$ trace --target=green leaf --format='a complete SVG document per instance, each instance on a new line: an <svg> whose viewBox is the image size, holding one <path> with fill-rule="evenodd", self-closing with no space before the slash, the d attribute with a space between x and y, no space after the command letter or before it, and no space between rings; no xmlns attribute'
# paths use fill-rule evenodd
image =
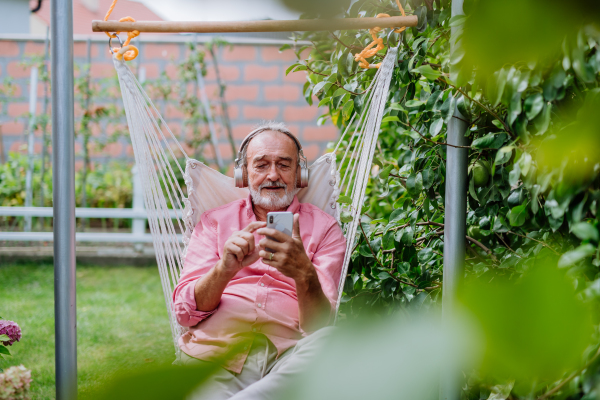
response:
<svg viewBox="0 0 600 400"><path fill-rule="evenodd" d="M434 81L442 75L441 71L435 70L429 65L422 65L419 67L411 70L412 73L418 73L422 75L431 81Z"/></svg>
<svg viewBox="0 0 600 400"><path fill-rule="evenodd" d="M387 165L386 167L379 172L379 178L383 180L386 180L394 167L393 165Z"/></svg>
<svg viewBox="0 0 600 400"><path fill-rule="evenodd" d="M430 189L433 184L435 179L435 175L433 171L429 168L425 168L427 169L423 170L421 174L422 174L423 186L426 189Z"/></svg>
<svg viewBox="0 0 600 400"><path fill-rule="evenodd" d="M297 67L302 66L306 69L306 65L301 64L297 63L289 66L288 69L285 70L285 74L288 75L293 69Z"/></svg>
<svg viewBox="0 0 600 400"><path fill-rule="evenodd" d="M344 117L344 119L348 119L351 115L354 108L354 103L352 99L348 99L350 100L347 100L342 109L342 113Z"/></svg>
<svg viewBox="0 0 600 400"><path fill-rule="evenodd" d="M343 88L338 88L334 93L332 97L334 98L343 95L344 95L348 92Z"/></svg>
<svg viewBox="0 0 600 400"><path fill-rule="evenodd" d="M411 197L418 197L423 189L423 181L421 172L416 174L413 173L407 178L406 185L408 192Z"/></svg>
<svg viewBox="0 0 600 400"><path fill-rule="evenodd" d="M291 49L291 45L290 44L286 44L284 45L279 48L279 52L282 52L287 49Z"/></svg>
<svg viewBox="0 0 600 400"><path fill-rule="evenodd" d="M9 350L6 346L0 344L0 354L11 355L11 354Z"/></svg>
<svg viewBox="0 0 600 400"><path fill-rule="evenodd" d="M419 262L424 263L428 261L433 257L434 253L433 253L431 248L427 247L425 247L425 248L417 253Z"/></svg>
<svg viewBox="0 0 600 400"><path fill-rule="evenodd" d="M384 280L390 278L391 278L391 276L388 272L384 271L380 271L382 272L379 272L378 277L380 280Z"/></svg>
<svg viewBox="0 0 600 400"><path fill-rule="evenodd" d="M331 101L331 97L325 97L318 103L318 107L321 107L325 105L330 103Z"/></svg>
<svg viewBox="0 0 600 400"><path fill-rule="evenodd" d="M525 223L528 217L528 213L527 204L523 204L512 208L508 214L509 220L511 226L517 226L515 227L521 226Z"/></svg>
<svg viewBox="0 0 600 400"><path fill-rule="evenodd" d="M393 122L398 122L401 120L396 116L388 116L382 119L382 123Z"/></svg>
<svg viewBox="0 0 600 400"><path fill-rule="evenodd" d="M0 342L9 341L10 339L8 335L4 334L3 334L1 335L0 336Z"/></svg>
<svg viewBox="0 0 600 400"><path fill-rule="evenodd" d="M551 112L552 108L551 104L545 104L542 113L537 116L533 121L537 131L536 135L540 135L546 132L549 126L551 117Z"/></svg>
<svg viewBox="0 0 600 400"><path fill-rule="evenodd" d="M337 201L340 204L350 204L352 203L352 199L348 196L340 195Z"/></svg>
<svg viewBox="0 0 600 400"><path fill-rule="evenodd" d="M597 229L592 225L588 223L584 222L574 224L571 228L571 232L576 235L579 239L584 240L591 240L598 243L599 238L599 234Z"/></svg>
<svg viewBox="0 0 600 400"><path fill-rule="evenodd" d="M576 263L590 256L594 255L596 251L596 247L591 244L587 243L581 245L575 249L567 252L562 255L559 260L558 263L559 268L567 267Z"/></svg>
<svg viewBox="0 0 600 400"><path fill-rule="evenodd" d="M316 94L323 90L324 93L326 93L332 85L332 83L325 81L321 81L314 86L313 90L313 94L317 95Z"/></svg>
<svg viewBox="0 0 600 400"><path fill-rule="evenodd" d="M437 136L441 130L443 126L443 119L439 118L435 120L434 120L430 126L429 131L432 136Z"/></svg>
<svg viewBox="0 0 600 400"><path fill-rule="evenodd" d="M480 149L485 148L489 148L492 144L496 138L496 135L492 133L488 133L488 134L484 136L474 140L472 144L472 147Z"/></svg>
<svg viewBox="0 0 600 400"><path fill-rule="evenodd" d="M543 108L544 104L544 100L541 93L536 93L528 97L527 97L524 103L524 109L527 117L530 121L535 118Z"/></svg>
<svg viewBox="0 0 600 400"><path fill-rule="evenodd" d="M405 102L405 106L407 107L414 108L418 107L424 104L424 102L423 101L415 100L409 100Z"/></svg>
<svg viewBox="0 0 600 400"><path fill-rule="evenodd" d="M348 223L352 221L353 221L353 217L350 211L342 211L341 215L340 216L340 221L343 223Z"/></svg>
<svg viewBox="0 0 600 400"><path fill-rule="evenodd" d="M513 146L506 146L502 148L496 153L495 162L496 165L502 165L509 161L512 155L512 152L514 148Z"/></svg>

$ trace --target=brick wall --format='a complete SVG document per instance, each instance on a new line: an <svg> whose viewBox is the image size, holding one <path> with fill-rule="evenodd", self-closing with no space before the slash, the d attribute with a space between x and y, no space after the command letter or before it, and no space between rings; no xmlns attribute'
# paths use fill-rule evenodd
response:
<svg viewBox="0 0 600 400"><path fill-rule="evenodd" d="M289 50L279 54L278 48L282 45L259 45L237 44L230 47L221 48L218 57L221 78L227 86L226 97L235 140L239 144L252 127L263 119L272 119L286 122L303 144L305 154L311 162L323 153L328 142L337 139L339 132L333 125L317 126L316 120L322 113L314 104L311 108L303 98L302 89L305 79L305 72L298 72L285 76L285 69L295 61L295 55ZM44 47L41 41L20 41L0 40L0 84L6 77L11 77L17 85L17 91L6 110L0 110L0 119L4 152L17 149L26 142L29 83L30 71L22 63L33 55L43 55ZM139 59L132 62L133 66L145 68L147 82L156 79L164 70L171 78L176 78L175 63L183 59L188 51L185 42L141 42ZM115 75L106 40L91 42L91 76L97 82ZM92 152L93 159L99 161L118 158L133 161L130 143L126 138L120 138L117 142L108 146L101 152ZM159 99L155 99L161 110L166 110L164 117L173 131L182 135L183 116L176 101L163 105ZM207 55L208 74L205 79L209 98L217 105L217 86L211 57ZM219 147L224 160L231 160L231 150L217 114L216 118L220 141ZM85 63L88 44L84 41L77 41L74 46L75 63L81 65ZM38 90L38 112L41 111L43 90L40 84ZM102 136L110 133L111 127L104 127L93 135ZM37 141L41 144L41 132L36 132ZM76 122L82 112L76 107ZM82 145L78 143L75 150L80 151ZM37 152L42 145L36 145Z"/></svg>

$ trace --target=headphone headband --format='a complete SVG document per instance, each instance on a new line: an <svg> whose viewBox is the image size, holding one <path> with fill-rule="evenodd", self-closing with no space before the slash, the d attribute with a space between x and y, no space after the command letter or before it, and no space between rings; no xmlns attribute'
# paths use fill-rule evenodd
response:
<svg viewBox="0 0 600 400"><path fill-rule="evenodd" d="M270 131L282 133L286 135L292 139L295 143L298 149L299 154L301 159L307 167L307 162L302 150L302 147L299 141L290 131L286 130L273 130L267 127L263 128L258 128L254 130L247 135L242 142L238 151L238 154L235 160L235 166L238 167L241 160L243 150L247 147L250 141L256 136L261 133L266 131ZM300 160L297 161L300 163Z"/></svg>

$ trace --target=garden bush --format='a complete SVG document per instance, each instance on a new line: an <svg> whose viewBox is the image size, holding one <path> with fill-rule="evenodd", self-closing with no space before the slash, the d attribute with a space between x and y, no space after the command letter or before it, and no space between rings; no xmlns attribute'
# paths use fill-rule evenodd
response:
<svg viewBox="0 0 600 400"><path fill-rule="evenodd" d="M447 128L453 117L468 122L468 192L465 281L490 281L502 279L519 282L539 268L558 269L586 301L595 301L600 293L598 214L600 203L600 88L600 35L596 8L586 11L584 2L562 5L554 1L465 1L465 16L451 17L450 0L411 0L402 2L409 14L419 15L419 25L391 38L401 42L362 214L359 236L344 287L342 316L349 319L367 314L388 315L407 306L423 309L440 302L443 284L443 243L445 208ZM354 56L373 40L367 30L308 33L295 37L312 43L295 49L299 60L286 71L307 71L304 95L309 104L316 103L327 110L319 122L329 121L344 130L354 114L363 111L364 95L377 70L359 68ZM466 398L508 398L514 385L522 397L548 396L558 393L564 398L593 398L598 380L598 336L584 354L578 354L581 369L562 372L563 381L531 378L529 382L471 374L462 394ZM394 1L356 1L344 15L349 18L372 17L380 13L400 15ZM370 60L372 64L382 61L388 46ZM461 115L452 116L456 106ZM455 53L450 49L459 40ZM560 22L561 17L573 23Z"/></svg>

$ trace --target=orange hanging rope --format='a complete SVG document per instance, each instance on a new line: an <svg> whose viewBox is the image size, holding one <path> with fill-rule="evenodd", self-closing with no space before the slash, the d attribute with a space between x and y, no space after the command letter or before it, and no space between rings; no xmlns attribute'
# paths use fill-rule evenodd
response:
<svg viewBox="0 0 600 400"><path fill-rule="evenodd" d="M111 48L112 51L119 60L123 59L126 61L130 61L136 58L139 53L139 49L135 46L130 44L131 40L136 37L139 36L140 32L136 30L127 33L127 38L123 44L121 48ZM113 1L106 14L103 21L107 21L110 15L114 9L118 0L113 0ZM123 18L119 19L119 22L137 22L133 17L128 16ZM117 38L117 35L121 32L115 32L115 35L108 32L104 32L111 38Z"/></svg>
<svg viewBox="0 0 600 400"><path fill-rule="evenodd" d="M376 64L372 66L366 59L372 57L384 48L383 39L377 36L382 28L378 27L370 28L369 31L373 39L373 41L359 53L355 54L355 59L359 64L359 66L366 69L369 68L379 68L381 63ZM396 0L396 3L402 15L402 16L406 16L405 12L398 0ZM376 16L378 18L386 17L390 17L390 14L381 13ZM398 33L402 32L407 28L405 27L393 30Z"/></svg>

